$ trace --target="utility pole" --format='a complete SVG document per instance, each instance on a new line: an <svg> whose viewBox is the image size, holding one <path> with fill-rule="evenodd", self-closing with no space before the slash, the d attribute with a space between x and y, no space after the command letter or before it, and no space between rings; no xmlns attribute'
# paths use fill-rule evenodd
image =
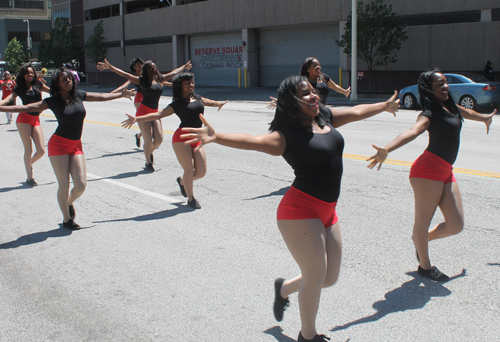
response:
<svg viewBox="0 0 500 342"><path fill-rule="evenodd" d="M25 19L22 21L27 23L27 45L29 61L31 58L31 54L32 42L30 34L30 30L29 21L28 19Z"/></svg>
<svg viewBox="0 0 500 342"><path fill-rule="evenodd" d="M351 16L352 20L351 26L352 25L351 60L351 94L350 96L351 102L358 102L357 81L357 0L352 0L352 12Z"/></svg>

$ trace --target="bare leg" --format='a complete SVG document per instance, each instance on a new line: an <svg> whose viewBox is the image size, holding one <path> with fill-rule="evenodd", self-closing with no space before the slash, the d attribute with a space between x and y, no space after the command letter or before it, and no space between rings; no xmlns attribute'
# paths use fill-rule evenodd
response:
<svg viewBox="0 0 500 342"><path fill-rule="evenodd" d="M162 144L163 140L163 129L161 120L156 120L151 122L152 124L152 136L153 140L152 145L152 153Z"/></svg>
<svg viewBox="0 0 500 342"><path fill-rule="evenodd" d="M298 291L299 306L302 325L301 329L303 338L311 339L317 334L315 324L322 287L331 286L338 278L341 256L341 235L338 223L331 227L325 229L320 219L309 219L307 220L278 220L278 227L289 250L301 269L301 275L283 283L282 296L287 297L290 293Z"/></svg>
<svg viewBox="0 0 500 342"><path fill-rule="evenodd" d="M134 105L137 111L138 107L139 109L140 103L140 102L134 102ZM142 132L138 132L140 133L136 134L136 136L139 140L142 136Z"/></svg>
<svg viewBox="0 0 500 342"><path fill-rule="evenodd" d="M43 132L41 126L34 126L32 130L32 139L34 143L36 148L36 153L32 156L31 160L31 164L33 164L41 158L45 153L44 137Z"/></svg>
<svg viewBox="0 0 500 342"><path fill-rule="evenodd" d="M142 135L144 139L144 152L146 160L146 163L152 163L150 157L153 151L153 145L152 126L152 122L138 122L139 127L141 131Z"/></svg>
<svg viewBox="0 0 500 342"><path fill-rule="evenodd" d="M205 177L207 166L206 157L203 147L195 153L190 145L186 145L182 142L177 142L172 144L177 158L184 171L183 175L180 180L185 189L188 196L188 200L190 200L194 197L193 190L193 181Z"/></svg>
<svg viewBox="0 0 500 342"><path fill-rule="evenodd" d="M437 181L420 178L410 178L410 182L414 192L415 204L415 218L413 230L413 238L420 260L420 266L424 269L430 269L432 265L430 261L428 250L429 232L428 232L430 224L437 207L440 203L444 190L444 183Z"/></svg>
<svg viewBox="0 0 500 342"><path fill-rule="evenodd" d="M58 184L57 198L60 209L63 215L63 221L66 222L70 219L69 206L73 204L75 200L81 196L85 190L86 186L86 165L83 153L78 155L70 156L69 155L51 156L49 158L55 173ZM70 180L70 174L73 180L74 186L70 194L69 190Z"/></svg>
<svg viewBox="0 0 500 342"><path fill-rule="evenodd" d="M24 158L25 169L27 176L27 180L33 179L32 170L32 156L31 158L32 150L32 142L31 138L32 132L32 128L30 124L22 123L16 123L24 148Z"/></svg>
<svg viewBox="0 0 500 342"><path fill-rule="evenodd" d="M464 217L462 200L459 188L457 182L453 182L444 185L444 191L439 206L443 214L445 222L439 224L429 231L429 241L446 237L460 233L463 229L464 225Z"/></svg>

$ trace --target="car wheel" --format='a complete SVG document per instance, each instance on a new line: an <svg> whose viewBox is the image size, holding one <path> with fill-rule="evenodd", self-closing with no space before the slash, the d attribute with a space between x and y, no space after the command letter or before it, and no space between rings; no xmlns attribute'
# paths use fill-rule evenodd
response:
<svg viewBox="0 0 500 342"><path fill-rule="evenodd" d="M402 101L403 99L403 104L404 108L409 109L414 109L416 106L416 99L414 95L410 93L408 93L404 95Z"/></svg>
<svg viewBox="0 0 500 342"><path fill-rule="evenodd" d="M467 95L465 95L461 97L459 101L459 105L467 109L470 109L475 110L477 107L477 103L473 96Z"/></svg>

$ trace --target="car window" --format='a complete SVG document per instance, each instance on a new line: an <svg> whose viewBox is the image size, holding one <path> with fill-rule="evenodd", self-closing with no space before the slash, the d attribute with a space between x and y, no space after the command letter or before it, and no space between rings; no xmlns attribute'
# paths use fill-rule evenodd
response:
<svg viewBox="0 0 500 342"><path fill-rule="evenodd" d="M447 83L450 84L457 84L462 83L459 79L453 76L449 75L446 76L447 80Z"/></svg>

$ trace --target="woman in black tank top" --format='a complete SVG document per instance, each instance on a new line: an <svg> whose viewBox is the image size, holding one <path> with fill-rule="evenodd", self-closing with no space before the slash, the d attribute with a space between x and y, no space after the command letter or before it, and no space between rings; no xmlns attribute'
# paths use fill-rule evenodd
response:
<svg viewBox="0 0 500 342"><path fill-rule="evenodd" d="M106 60L103 62L99 62L97 68L102 71L108 69L123 77L127 78L130 82L136 85L140 85L143 96L141 107L146 109L148 113L154 113L158 108L159 102L163 89L163 85L171 78L186 69L191 69L191 61L167 74L161 74L156 67L155 63L151 61L146 61L143 66L140 76L134 75L115 67ZM146 160L146 170L154 172L153 161L153 153L161 144L163 140L163 130L161 120L142 122L139 125L144 141L144 152Z"/></svg>
<svg viewBox="0 0 500 342"><path fill-rule="evenodd" d="M424 110L418 117L417 122L407 131L402 133L382 148L373 145L377 152L370 160L369 168L380 167L387 157L388 153L410 142L427 130L429 131L429 144L424 154L416 160L410 173L410 182L414 191L415 203L415 218L412 236L415 246L418 263L418 273L422 276L436 281L445 282L450 278L431 265L428 249L428 241L443 238L460 233L464 226L463 206L460 191L451 171L454 162L458 153L461 124L464 119L485 122L488 134L495 110L491 115L480 114L472 110L457 106L449 93L449 89L446 78L437 68L421 74L418 81L418 86L420 97L420 102ZM442 212L445 220L429 231L429 225L438 206ZM437 178L441 164L445 166L450 178L445 180ZM425 158L432 158L431 162L427 163L428 172L419 172L419 166Z"/></svg>
<svg viewBox="0 0 500 342"><path fill-rule="evenodd" d="M86 112L82 101L107 101L124 97L130 98L135 93L125 89L120 93L110 94L88 93L78 90L73 76L69 69L57 68L52 76L50 88L50 97L38 102L20 106L0 106L0 111L27 112L41 112L47 109L51 109L58 120L58 127L50 140L55 137L61 142L57 147L57 153L51 156L51 143L49 139L49 158L58 182L57 200L63 216L63 227L73 230L77 230L81 227L74 222L75 214L73 203L84 193L87 183L86 164L84 155L81 149L75 153L68 153L68 149L76 147L80 149L81 145L80 141ZM70 192L70 176L73 182L73 187Z"/></svg>
<svg viewBox="0 0 500 342"><path fill-rule="evenodd" d="M26 184L30 186L36 186L37 184L33 176L33 164L41 158L45 153L45 145L43 131L40 125L39 118L40 112L35 111L33 112L19 114L16 124L24 147L24 160L27 177ZM49 92L49 88L40 81L36 71L31 63L26 63L19 69L17 77L17 85L13 92L5 99L0 102L0 106L15 100L19 95L24 105L42 100L41 91ZM36 152L32 155L32 141L35 145Z"/></svg>
<svg viewBox="0 0 500 342"><path fill-rule="evenodd" d="M278 93L276 113L270 127L271 133L255 137L245 134L229 134L216 132L201 114L205 128L182 128L186 132L193 132L180 137L193 138L185 143L199 142L203 145L212 142L234 148L259 151L276 156L282 155L295 171L296 179L293 186L297 185L309 200L326 207L337 200L341 177L343 140L336 128L351 122L364 119L385 111L395 114L399 102L396 98L396 92L387 102L330 110L322 107L316 94L308 79L302 76L290 76L281 83ZM315 323L322 288L332 286L338 278L341 258L341 235L338 221L326 227L320 218L279 219L279 213L283 201L278 210L278 227L288 248L301 269L302 274L292 279L286 280L279 278L275 280L275 292L274 315L279 322L283 317L283 312L289 303L288 296L295 292L299 292L299 307L302 319L302 327L297 341L327 341L326 336L317 334ZM298 201L299 211L302 207L309 209L309 203ZM323 187L328 187L330 191L323 191ZM334 179L332 183L327 177Z"/></svg>

